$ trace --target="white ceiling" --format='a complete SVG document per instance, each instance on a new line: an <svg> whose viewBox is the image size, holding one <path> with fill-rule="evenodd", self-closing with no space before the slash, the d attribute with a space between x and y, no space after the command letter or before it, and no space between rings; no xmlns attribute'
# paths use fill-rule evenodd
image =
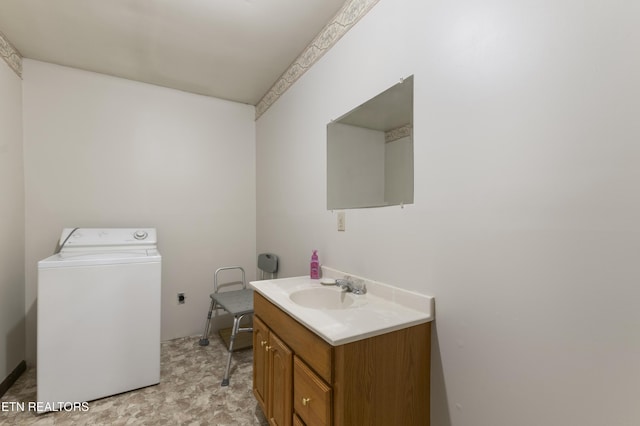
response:
<svg viewBox="0 0 640 426"><path fill-rule="evenodd" d="M255 105L289 66L344 4L346 0L0 0L0 30L24 57L111 75L224 99Z"/></svg>

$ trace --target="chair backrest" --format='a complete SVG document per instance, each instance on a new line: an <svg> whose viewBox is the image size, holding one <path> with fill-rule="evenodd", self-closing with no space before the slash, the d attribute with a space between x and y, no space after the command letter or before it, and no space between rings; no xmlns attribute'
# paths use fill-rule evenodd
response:
<svg viewBox="0 0 640 426"><path fill-rule="evenodd" d="M223 267L219 268L215 271L214 278L214 292L218 292L220 286L224 287L239 284L241 284L243 289L247 288L246 287L245 270L240 266L232 266L228 267ZM221 285L219 285L218 280L218 274L221 272L228 270L237 270L241 271L242 276L241 281L226 282Z"/></svg>
<svg viewBox="0 0 640 426"><path fill-rule="evenodd" d="M261 272L261 279L264 279L264 273L271 273L271 278L275 278L277 276L278 264L278 256L274 254L270 253L263 253L258 256L258 267Z"/></svg>

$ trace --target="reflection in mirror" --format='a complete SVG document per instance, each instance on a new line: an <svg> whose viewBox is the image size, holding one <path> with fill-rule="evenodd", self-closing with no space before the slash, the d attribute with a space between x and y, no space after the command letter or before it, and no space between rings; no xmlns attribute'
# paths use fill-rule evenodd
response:
<svg viewBox="0 0 640 426"><path fill-rule="evenodd" d="M410 204L413 203L413 78L412 75L327 125L327 210Z"/></svg>

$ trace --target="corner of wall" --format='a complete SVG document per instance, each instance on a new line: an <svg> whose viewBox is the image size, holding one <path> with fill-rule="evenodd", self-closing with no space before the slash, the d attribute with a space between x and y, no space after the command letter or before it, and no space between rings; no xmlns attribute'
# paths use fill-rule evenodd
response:
<svg viewBox="0 0 640 426"><path fill-rule="evenodd" d="M9 387L20 374L24 363L26 349L25 306L25 279L24 256L25 233L24 222L25 218L24 201L25 190L24 185L24 171L22 113L22 58L18 51L11 45L4 35L0 32L0 54L9 68L0 63L0 147L0 191L3 195L3 201L0 205L0 233L3 237L0 241L0 291L3 296L0 300L0 309L2 316L0 323L0 395L3 387ZM19 77L15 78L11 71Z"/></svg>

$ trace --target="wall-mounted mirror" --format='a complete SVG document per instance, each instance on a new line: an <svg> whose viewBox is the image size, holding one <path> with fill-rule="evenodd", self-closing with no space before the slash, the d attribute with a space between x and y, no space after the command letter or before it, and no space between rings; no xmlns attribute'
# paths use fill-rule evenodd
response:
<svg viewBox="0 0 640 426"><path fill-rule="evenodd" d="M413 203L414 170L413 151L413 76L410 76L327 125L327 210L387 206Z"/></svg>

